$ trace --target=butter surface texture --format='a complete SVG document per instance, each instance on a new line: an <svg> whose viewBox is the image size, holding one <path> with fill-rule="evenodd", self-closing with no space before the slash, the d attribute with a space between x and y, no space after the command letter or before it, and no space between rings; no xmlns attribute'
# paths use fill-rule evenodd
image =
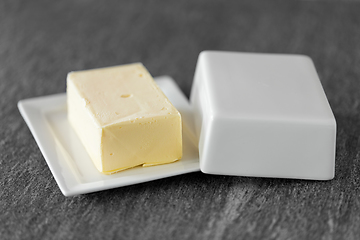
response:
<svg viewBox="0 0 360 240"><path fill-rule="evenodd" d="M67 79L68 117L70 122L99 171L106 174L110 174L137 166L149 166L174 162L182 157L182 131L180 114L158 87L144 66L140 63L131 64L113 67L74 72L69 73Z"/></svg>

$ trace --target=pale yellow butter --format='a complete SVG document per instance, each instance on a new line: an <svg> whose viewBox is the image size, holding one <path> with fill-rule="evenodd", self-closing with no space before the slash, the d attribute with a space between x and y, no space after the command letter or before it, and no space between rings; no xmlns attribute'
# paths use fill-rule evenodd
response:
<svg viewBox="0 0 360 240"><path fill-rule="evenodd" d="M67 79L67 94L68 118L71 124L98 170L103 173L110 174L137 166L149 166L173 162L182 158L182 130L180 114L158 87L149 73L141 63L68 73Z"/></svg>

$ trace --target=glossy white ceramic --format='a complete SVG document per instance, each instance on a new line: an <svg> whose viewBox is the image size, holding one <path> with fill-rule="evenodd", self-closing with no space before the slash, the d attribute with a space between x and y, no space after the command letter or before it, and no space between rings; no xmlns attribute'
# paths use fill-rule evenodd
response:
<svg viewBox="0 0 360 240"><path fill-rule="evenodd" d="M197 65L190 100L194 108L196 131L199 138L200 168L204 173L228 175L326 180L334 178L335 155L336 122L322 87L312 60L308 56L296 55L265 54L211 51L205 51L200 54Z"/></svg>
<svg viewBox="0 0 360 240"><path fill-rule="evenodd" d="M156 78L156 82L176 108L180 111L183 121L183 159L174 163L150 167L138 167L111 175L105 175L98 172L80 141L67 120L66 93L30 99L22 100L18 103L19 110L32 133L62 193L67 196L82 194L139 183L172 176L197 171L199 171L199 164L197 144L194 133L193 120L192 112L187 99L176 84L170 77L165 76Z"/></svg>

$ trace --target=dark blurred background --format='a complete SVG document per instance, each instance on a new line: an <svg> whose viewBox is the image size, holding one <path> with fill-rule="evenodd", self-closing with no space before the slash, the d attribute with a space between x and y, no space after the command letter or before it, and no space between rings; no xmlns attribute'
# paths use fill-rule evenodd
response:
<svg viewBox="0 0 360 240"><path fill-rule="evenodd" d="M360 239L360 1L207 1L203 0L169 1L119 1L71 0L55 1L35 0L31 1L9 0L0 0L0 230L0 239L260 239ZM189 96L198 54L204 50L220 50L254 52L307 54L313 59L338 124L336 166L335 180L323 182L295 180L217 176L192 173L137 185L69 198L62 195L36 143L16 107L17 102L22 99L65 92L65 78L69 71L102 67L142 61L153 76L168 75L174 78L185 94Z"/></svg>

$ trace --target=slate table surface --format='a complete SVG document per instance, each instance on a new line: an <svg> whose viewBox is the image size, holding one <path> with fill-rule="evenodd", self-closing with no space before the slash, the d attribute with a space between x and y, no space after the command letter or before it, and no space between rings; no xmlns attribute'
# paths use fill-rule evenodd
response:
<svg viewBox="0 0 360 240"><path fill-rule="evenodd" d="M238 1L104 1L86 0L38 1L0 0L0 239L360 239L360 25L360 1ZM330 181L312 181L207 175L197 172L115 189L72 197L63 197L32 135L17 109L17 102L23 99L65 92L65 78L69 71L103 67L134 62L143 62L153 76L167 75L172 76L185 94L189 96L198 54L204 50L221 50L251 52L306 54L313 59L337 122L336 161L336 177Z"/></svg>

